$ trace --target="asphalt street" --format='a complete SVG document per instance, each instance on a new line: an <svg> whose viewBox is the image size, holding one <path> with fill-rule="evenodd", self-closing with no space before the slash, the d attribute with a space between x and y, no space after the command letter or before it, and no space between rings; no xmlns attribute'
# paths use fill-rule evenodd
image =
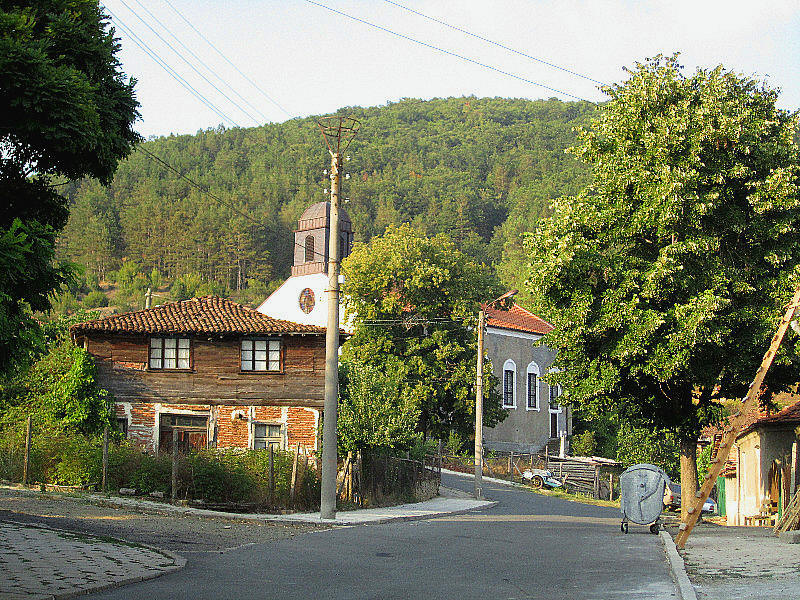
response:
<svg viewBox="0 0 800 600"><path fill-rule="evenodd" d="M677 598L660 541L644 527L631 526L629 535L620 534L618 509L568 502L501 485L487 484L485 494L500 504L490 509L426 520L321 529L259 544L250 535L244 544L225 550L180 551L188 560L186 568L160 578L85 597L95 600L117 598L128 600L181 599L414 599L433 598L517 600L530 599L575 599L588 600ZM469 490L472 480L444 475L444 486Z"/></svg>

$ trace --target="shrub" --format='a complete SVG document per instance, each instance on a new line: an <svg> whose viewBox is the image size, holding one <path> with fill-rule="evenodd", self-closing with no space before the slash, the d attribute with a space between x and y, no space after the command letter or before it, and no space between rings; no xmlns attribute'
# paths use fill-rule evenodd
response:
<svg viewBox="0 0 800 600"><path fill-rule="evenodd" d="M90 309L104 307L108 305L108 298L104 293L98 290L95 290L88 293L84 298L82 302L84 308Z"/></svg>

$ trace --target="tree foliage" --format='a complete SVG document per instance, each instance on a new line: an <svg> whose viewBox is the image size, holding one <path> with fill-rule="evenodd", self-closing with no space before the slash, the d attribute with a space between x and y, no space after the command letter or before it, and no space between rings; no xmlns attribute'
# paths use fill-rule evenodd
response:
<svg viewBox="0 0 800 600"><path fill-rule="evenodd" d="M373 449L408 449L414 441L420 412L416 402L408 393L403 391L398 369L381 370L376 367L351 361L340 365L340 389L337 424L339 451L343 452Z"/></svg>
<svg viewBox="0 0 800 600"><path fill-rule="evenodd" d="M89 179L68 188L71 200L71 216L60 242L61 256L85 265L102 279L125 261L137 262L145 273L157 267L169 284L187 273L236 292L255 286L272 289L288 276L293 254L293 233L299 216L309 205L324 199L323 188L330 186L322 172L328 163L328 153L313 117L245 129L211 129L192 135L168 136L148 141L144 147L224 200L220 203L140 152L122 162L108 189ZM367 242L391 225L409 222L429 236L447 232L462 251L483 262L496 264L508 255L509 268L501 270L508 286L521 288L520 271L511 265L523 262L521 233L547 213L549 199L577 191L586 178L586 168L563 150L574 142L573 126L584 123L593 108L587 103L566 103L555 100L535 101L467 97L424 101L411 99L378 107L341 109L358 117L364 125L350 147L344 194L357 241Z"/></svg>
<svg viewBox="0 0 800 600"><path fill-rule="evenodd" d="M72 432L90 436L102 432L104 425L111 425L108 406L111 399L107 391L98 387L96 380L96 366L91 355L75 345L69 337L68 326L91 315L81 315L44 324L36 345L36 359L30 366L15 374L10 374L0 379L0 429L7 427L19 427L29 415L33 416L38 428L56 432Z"/></svg>
<svg viewBox="0 0 800 600"><path fill-rule="evenodd" d="M471 260L446 236L426 237L407 225L389 228L384 235L376 237L368 244L356 244L351 255L342 263L345 280L342 292L347 317L354 319L354 333L344 346L343 356L397 375L401 381L401 394L411 396L419 404L420 414L419 430L442 439L451 428L467 434L474 430L475 364L477 353L475 328L479 303L499 294L499 285L486 267ZM494 376L486 377L484 408L485 425L492 426L504 418Z"/></svg>
<svg viewBox="0 0 800 600"><path fill-rule="evenodd" d="M48 294L68 279L69 271L53 263L56 233L67 223L68 208L66 199L57 192L52 180L55 176L77 179L88 175L108 183L119 160L128 155L139 136L131 129L139 107L133 95L133 80L126 82L115 53L120 49L96 0L38 0L24 5L0 2L0 188L3 202L0 211L0 272L0 369L8 367L24 353L25 343L14 331L25 331L33 326L26 309L43 310L49 307Z"/></svg>
<svg viewBox="0 0 800 600"><path fill-rule="evenodd" d="M720 67L685 76L676 58L658 57L635 66L626 82L606 89L612 100L602 107L590 130L581 132L575 153L593 167L592 184L579 194L555 201L553 217L528 238L531 289L537 293L540 313L556 326L546 341L558 350L556 379L565 386L570 401L586 406L590 415L615 410L623 421L674 430L691 456L700 427L719 418L722 398L742 397L768 344L785 306L798 282L800 255L800 169L794 136L798 115L776 108L777 91ZM774 392L797 380L795 340L786 341L768 377L767 387Z"/></svg>

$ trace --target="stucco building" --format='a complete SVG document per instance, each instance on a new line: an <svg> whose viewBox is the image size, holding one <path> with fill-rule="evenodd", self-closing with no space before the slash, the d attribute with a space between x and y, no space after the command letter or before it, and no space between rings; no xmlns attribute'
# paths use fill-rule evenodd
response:
<svg viewBox="0 0 800 600"><path fill-rule="evenodd" d="M560 444L560 438L568 436L571 431L571 414L569 408L560 404L561 391L559 386L549 386L543 378L549 371L556 355L556 351L544 345L538 345L539 339L554 328L550 324L515 303L509 310L503 310L485 307L486 321L485 350L492 363L493 373L500 381L503 407L509 412L507 418L495 427L484 429L484 445L488 449L526 453L537 453L549 444L556 449Z"/></svg>

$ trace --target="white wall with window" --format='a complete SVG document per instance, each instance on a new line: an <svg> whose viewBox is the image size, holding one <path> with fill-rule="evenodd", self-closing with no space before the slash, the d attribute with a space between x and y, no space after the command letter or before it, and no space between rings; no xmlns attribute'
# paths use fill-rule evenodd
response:
<svg viewBox="0 0 800 600"><path fill-rule="evenodd" d="M526 372L526 410L540 410L539 399L539 385L540 367L534 362L530 362L527 367Z"/></svg>
<svg viewBox="0 0 800 600"><path fill-rule="evenodd" d="M516 363L512 360L506 360L503 367L503 379L502 383L503 395L503 408L516 408Z"/></svg>

